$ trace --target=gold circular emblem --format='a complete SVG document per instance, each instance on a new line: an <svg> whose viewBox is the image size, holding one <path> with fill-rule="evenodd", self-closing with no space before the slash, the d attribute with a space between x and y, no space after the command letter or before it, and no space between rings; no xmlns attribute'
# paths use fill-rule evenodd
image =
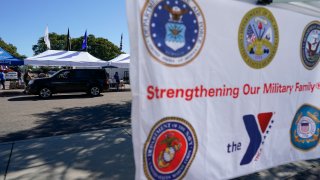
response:
<svg viewBox="0 0 320 180"><path fill-rule="evenodd" d="M177 117L167 117L162 119L154 125L150 132L146 142L144 146L144 159L143 163L144 169L145 174L148 179L183 179L188 170L192 163L196 155L198 147L198 142L196 134L194 129L191 124L187 121L181 118Z"/></svg>
<svg viewBox="0 0 320 180"><path fill-rule="evenodd" d="M246 13L241 22L238 33L238 44L241 55L246 64L252 68L257 69L261 69L265 67L270 64L274 57L277 51L279 40L279 33L277 23L275 18L271 12L265 8L259 7L253 9Z"/></svg>

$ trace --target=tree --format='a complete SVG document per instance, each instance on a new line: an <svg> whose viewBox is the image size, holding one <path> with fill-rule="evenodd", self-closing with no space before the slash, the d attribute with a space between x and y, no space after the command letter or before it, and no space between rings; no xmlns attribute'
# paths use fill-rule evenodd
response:
<svg viewBox="0 0 320 180"><path fill-rule="evenodd" d="M13 45L9 43L10 44L8 44L0 38L0 47L4 49L4 50L8 52L12 55L20 59L25 59L26 57L25 55L21 55L17 52L17 48Z"/></svg>
<svg viewBox="0 0 320 180"><path fill-rule="evenodd" d="M49 36L51 47L51 49L56 50L65 50L67 41L67 36L65 35L59 35L55 33L50 33ZM32 49L33 49L35 55L39 54L47 50L47 49L46 45L44 41L44 37L40 37L42 38L39 38L37 45L33 45Z"/></svg>
<svg viewBox="0 0 320 180"><path fill-rule="evenodd" d="M107 60L105 61L112 59L116 57L122 53L116 45L106 39L102 38L97 38L93 35L91 33L88 37L87 47L87 51L92 55L102 60ZM65 35L59 35L55 33L50 33L49 36L50 41L52 50L64 50L66 49L67 41L67 36ZM43 37L40 37L37 44L33 46L33 50L35 55L39 54L47 50ZM80 51L82 46L83 36L82 36L78 38L72 38L71 41L71 50L74 51Z"/></svg>

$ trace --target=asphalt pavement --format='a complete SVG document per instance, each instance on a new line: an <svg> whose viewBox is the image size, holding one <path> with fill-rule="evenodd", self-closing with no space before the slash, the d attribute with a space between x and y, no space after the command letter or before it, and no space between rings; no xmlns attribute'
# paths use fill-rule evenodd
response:
<svg viewBox="0 0 320 180"><path fill-rule="evenodd" d="M34 95L24 95L21 89L7 90L0 90L0 142L6 142L53 136L91 131L119 127L123 127L130 126L131 100L131 93L128 89L128 84L127 89L119 92L106 92L97 97L93 97L89 96L84 93L60 94L53 95L50 99L44 100Z"/></svg>
<svg viewBox="0 0 320 180"><path fill-rule="evenodd" d="M51 100L44 100L40 99L36 96L29 96L23 95L21 90L0 90L0 112L1 116L0 123L0 179L26 179L24 180L46 179L134 179L135 165L134 167L133 151L131 135L131 121L130 117L131 99L131 93L127 91L103 93L101 96L92 98L82 94L65 94L55 95ZM320 159L315 160L303 161L291 163L237 178L235 179L320 179Z"/></svg>
<svg viewBox="0 0 320 180"><path fill-rule="evenodd" d="M94 179L127 180L134 179L134 171L135 171L130 130L130 128L115 128L89 132L42 138L33 139L0 144L0 179L11 180L32 180L55 179L67 180L72 179L86 179L84 180Z"/></svg>
<svg viewBox="0 0 320 180"><path fill-rule="evenodd" d="M134 174L135 170L130 126L125 128L116 128L87 132L41 138L5 143L0 143L0 179L9 180L31 180L54 179L63 179L67 180L72 179L82 180L95 179L126 180L134 179ZM282 179L288 179L292 180L297 179L318 180L320 177L320 160L312 160L308 161L301 161L280 166L248 175L241 177L235 179L239 180L248 179L248 180L257 179L267 180Z"/></svg>

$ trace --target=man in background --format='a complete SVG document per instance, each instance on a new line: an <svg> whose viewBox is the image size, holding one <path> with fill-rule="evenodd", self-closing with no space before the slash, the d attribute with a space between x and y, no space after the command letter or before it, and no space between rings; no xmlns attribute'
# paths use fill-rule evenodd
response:
<svg viewBox="0 0 320 180"><path fill-rule="evenodd" d="M20 77L22 77L21 72L18 68L17 73L19 86L21 86L22 82L22 78Z"/></svg>
<svg viewBox="0 0 320 180"><path fill-rule="evenodd" d="M116 82L116 87L117 91L119 91L119 87L120 81L119 77L118 72L115 72L114 78Z"/></svg>
<svg viewBox="0 0 320 180"><path fill-rule="evenodd" d="M5 88L5 75L3 71L4 70L0 70L0 81L3 87L2 89L4 90Z"/></svg>

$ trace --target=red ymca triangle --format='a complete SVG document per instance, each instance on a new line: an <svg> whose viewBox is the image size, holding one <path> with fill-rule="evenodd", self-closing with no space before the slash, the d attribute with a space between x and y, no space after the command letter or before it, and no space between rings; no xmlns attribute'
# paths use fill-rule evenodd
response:
<svg viewBox="0 0 320 180"><path fill-rule="evenodd" d="M260 130L261 128L262 133L266 133L265 132L268 126L273 114L272 112L267 112L269 113L262 113L258 114L258 119L260 126Z"/></svg>

